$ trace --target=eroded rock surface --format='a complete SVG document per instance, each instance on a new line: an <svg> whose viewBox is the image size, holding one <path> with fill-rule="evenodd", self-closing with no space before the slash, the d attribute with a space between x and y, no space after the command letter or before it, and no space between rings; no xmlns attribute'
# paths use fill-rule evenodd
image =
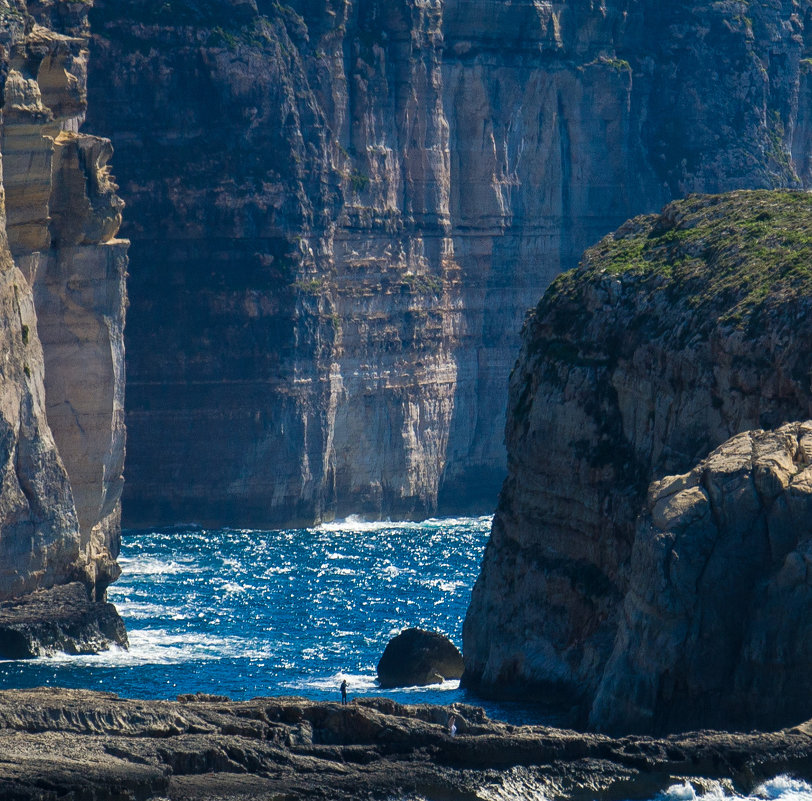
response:
<svg viewBox="0 0 812 801"><path fill-rule="evenodd" d="M127 648L128 640L123 622L112 604L88 599L86 588L78 581L69 584L38 590L32 594L6 601L0 602L0 659L24 659L52 655L56 653L89 654L107 650L111 643Z"/></svg>
<svg viewBox="0 0 812 801"><path fill-rule="evenodd" d="M638 522L632 554L627 592L613 653L607 665L590 717L593 725L618 731L685 728L699 721L711 726L748 727L753 721L765 726L802 717L808 707L809 677L812 654L812 422L789 424L771 432L747 432L730 439L686 475L667 477L651 485L645 512Z"/></svg>
<svg viewBox="0 0 812 801"><path fill-rule="evenodd" d="M225 525L282 525L346 514L420 518L440 511L490 512L504 473L503 425L506 381L517 354L521 321L555 275L575 265L583 250L632 215L654 210L685 192L810 184L809 0L752 4L697 2L434 0L186 2L96 0L89 88L91 128L112 138L128 209L124 229L131 240L128 419L130 434L125 512L131 525L189 521Z"/></svg>
<svg viewBox="0 0 812 801"><path fill-rule="evenodd" d="M0 354L0 442L0 599L8 599L79 581L91 600L103 601L107 585L116 578L124 445L123 401L124 385L123 337L127 243L116 239L122 207L109 174L110 142L79 132L86 110L88 4L45 0L30 2L0 2L0 48L2 192L0 215ZM83 645L62 638L69 648Z"/></svg>
<svg viewBox="0 0 812 801"><path fill-rule="evenodd" d="M99 801L180 799L335 799L387 798L474 799L541 795L561 798L650 797L683 777L725 778L735 789L747 793L760 782L790 769L798 778L812 779L812 735L806 726L771 734L734 735L710 732L658 740L586 735L539 726L513 726L489 719L476 707L403 706L383 698L342 706L289 698L259 698L239 703L212 696L186 696L179 702L123 700L111 694L51 689L0 692L0 794L16 801L50 801L71 792L73 798ZM454 713L459 731L453 740L446 733L446 720Z"/></svg>
<svg viewBox="0 0 812 801"><path fill-rule="evenodd" d="M509 472L464 627L465 679L485 692L534 694L573 706L579 723L601 726L656 729L708 725L786 725L812 713L809 659L804 643L809 598L802 566L811 526L807 511L805 426L783 429L781 423L812 417L809 379L812 200L804 193L740 192L673 202L659 214L632 220L586 253L581 268L557 279L529 320L520 359L512 375L508 426ZM705 463L708 453L740 431L777 428L734 439ZM649 493L653 501L640 527L635 524ZM670 500L657 500L658 495L685 486ZM690 470L689 477L649 484Z"/></svg>

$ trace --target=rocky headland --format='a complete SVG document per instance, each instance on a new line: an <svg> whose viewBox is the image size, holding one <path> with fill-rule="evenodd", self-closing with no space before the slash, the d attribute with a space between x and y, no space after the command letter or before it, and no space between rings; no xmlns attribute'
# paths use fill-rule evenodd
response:
<svg viewBox="0 0 812 801"><path fill-rule="evenodd" d="M104 601L107 585L117 577L124 440L123 405L124 379L123 333L127 242L117 239L122 203L115 192L108 162L112 151L109 141L79 132L85 118L88 45L87 3L0 2L0 83L2 97L0 219L0 607L1 640L13 651L43 652L54 646L82 650L92 641L103 645L102 629L120 632L112 639L127 642ZM36 626L31 610L38 610L41 626Z"/></svg>
<svg viewBox="0 0 812 801"><path fill-rule="evenodd" d="M810 185L810 0L753 3L674 0L541 2L537 0L289 0L94 0L89 85L89 127L113 139L127 210L122 231L132 240L127 338L129 447L123 512L128 526L195 521L204 525L283 526L360 513L373 518L422 518L439 512L491 512L505 471L503 431L508 375L518 353L520 324L556 274L576 266L583 250L633 215L652 211L689 192Z"/></svg>
<svg viewBox="0 0 812 801"><path fill-rule="evenodd" d="M400 705L381 697L343 706L294 698L258 698L241 703L214 696L185 696L176 701L123 700L112 694L42 688L0 692L0 795L9 801L52 801L68 797L77 801L174 801L212 799L227 801L298 799L425 799L429 801L483 801L509 798L606 799L649 799L673 783L691 780L701 789L709 779L721 779L728 788L748 793L763 781L784 773L812 779L812 728L807 724L769 734L729 734L707 731L660 739L582 734L540 726L515 726L488 719L479 708L458 704L451 707ZM458 735L450 738L446 725L450 713L457 719Z"/></svg>
<svg viewBox="0 0 812 801"><path fill-rule="evenodd" d="M508 426L509 470L464 628L465 680L485 693L542 697L571 707L574 722L612 731L670 731L708 725L770 728L793 724L812 715L812 682L809 620L812 609L812 422L812 405L809 356L812 345L812 198L804 192L740 192L675 201L658 214L633 219L585 253L581 266L555 280L526 325L521 355L511 377Z"/></svg>

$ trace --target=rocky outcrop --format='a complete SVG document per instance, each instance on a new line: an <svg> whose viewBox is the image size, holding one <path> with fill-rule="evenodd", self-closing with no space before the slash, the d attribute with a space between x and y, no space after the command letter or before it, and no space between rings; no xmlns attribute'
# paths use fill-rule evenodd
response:
<svg viewBox="0 0 812 801"><path fill-rule="evenodd" d="M124 625L114 606L109 603L89 600L84 586L77 581L69 584L38 590L32 594L0 603L0 659L26 659L58 653L85 654L95 653L108 649L111 643L127 648L128 640Z"/></svg>
<svg viewBox="0 0 812 801"><path fill-rule="evenodd" d="M442 510L490 511L504 471L504 387L516 355L521 320L554 276L575 264L584 248L637 212L652 211L685 192L809 184L808 0L755 4L703 2L518 2L439 0L180 2L95 0L89 86L91 128L113 138L128 209L125 231L132 240L128 348L128 460L125 514L130 525L182 521L235 525L281 525L358 512L375 517L420 517Z"/></svg>
<svg viewBox="0 0 812 801"><path fill-rule="evenodd" d="M812 646L810 616L812 600L812 422L788 424L772 432L748 432L730 439L686 475L667 477L651 486L645 512L639 519L631 557L628 585L615 644L590 714L592 725L615 731L686 729L699 721L708 726L745 728L754 723L765 727L796 719L808 708Z"/></svg>
<svg viewBox="0 0 812 801"><path fill-rule="evenodd" d="M18 610L20 626L32 625L30 610L52 607L50 621L63 601L42 601L41 591L78 581L85 587L84 622L100 631L89 610L104 608L105 587L120 574L117 565L124 442L123 404L124 378L123 336L127 242L116 239L122 204L109 175L110 142L78 132L86 111L87 4L42 0L26 4L22 1L0 4L0 50L2 190L0 217L0 328L3 362L0 372L0 472L0 600L35 593L38 604L5 604L2 614L4 628ZM81 649L90 633L77 623L58 635L67 649Z"/></svg>
<svg viewBox="0 0 812 801"><path fill-rule="evenodd" d="M812 776L812 728L808 725L771 734L730 734L706 732L661 740L627 737L619 740L538 726L512 726L489 719L476 707L402 706L382 697L342 706L293 698L259 698L239 703L217 696L182 696L180 702L123 700L109 693L46 689L0 692L0 730L4 745L0 758L0 793L15 801L48 801L64 796L97 801L217 798L226 801L249 798L330 799L337 801L374 798L474 799L554 796L565 799L638 797L650 798L679 780L691 780L698 788L708 788L708 779L723 778L726 788L746 796L765 780L787 771L808 781ZM445 723L452 712L460 728L456 739L447 736Z"/></svg>
<svg viewBox="0 0 812 801"><path fill-rule="evenodd" d="M459 679L462 675L464 667L462 656L457 648L446 636L439 633L413 628L403 631L389 641L377 666L378 681L382 688L419 686L442 683L445 679Z"/></svg>
<svg viewBox="0 0 812 801"><path fill-rule="evenodd" d="M808 362L812 340L809 260L812 256L812 201L805 193L739 192L673 202L661 214L634 219L586 252L581 268L559 278L545 295L525 328L522 352L511 379L507 435L510 468L464 627L465 680L485 692L533 694L574 707L578 723L611 727L671 728L723 721L728 725L782 725L810 713L808 678L790 691L788 682L808 673L808 657L801 646L805 616L795 616L768 630L776 591L793 609L806 598L804 588L785 588L784 560L797 567L810 532L807 518L790 518L804 508L803 470L806 458L795 428L733 440L722 453L730 454L752 442L756 454L744 452L728 480L716 454L685 478L648 486L670 475L691 471L710 451L737 433L812 417ZM719 649L703 669L696 667L701 648ZM652 515L635 525L650 491ZM686 492L658 502L659 494L684 485ZM771 684L762 660L780 665ZM691 700L666 713L669 698ZM714 522L694 520L705 509ZM725 688L722 673L729 667L731 684ZM662 613L663 631L653 621Z"/></svg>

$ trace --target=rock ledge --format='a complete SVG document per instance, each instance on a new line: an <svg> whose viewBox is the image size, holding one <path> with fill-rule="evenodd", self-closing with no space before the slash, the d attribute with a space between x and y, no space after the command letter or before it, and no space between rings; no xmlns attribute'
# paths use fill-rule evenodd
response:
<svg viewBox="0 0 812 801"><path fill-rule="evenodd" d="M239 703L214 696L185 696L183 702L126 700L109 693L42 688L0 692L0 797L20 801L48 801L67 797L97 801L215 799L221 801L287 799L349 799L417 796L427 799L505 797L519 786L526 792L558 798L651 797L669 784L693 777L724 777L745 794L767 778L789 771L804 779L812 779L812 728L810 724L770 734L697 733L660 739L626 737L618 739L539 726L514 726L488 719L481 709L461 704L451 706L403 706L383 697L343 706L294 698L258 698ZM453 739L446 734L446 720L453 711L460 733Z"/></svg>

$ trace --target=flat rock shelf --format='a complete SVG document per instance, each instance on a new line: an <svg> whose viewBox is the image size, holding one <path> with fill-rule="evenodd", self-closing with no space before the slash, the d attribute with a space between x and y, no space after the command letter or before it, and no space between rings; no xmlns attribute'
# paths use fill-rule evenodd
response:
<svg viewBox="0 0 812 801"><path fill-rule="evenodd" d="M812 776L812 723L772 733L734 734L708 731L657 739L638 737L613 738L539 726L513 726L487 718L481 708L460 704L447 707L426 705L404 706L385 698L364 699L345 706L289 697L257 698L239 703L220 696L180 696L178 701L125 700L111 693L45 688L0 692L0 798L21 801L64 798L147 801L195 799L369 799L469 799L493 797L508 780L551 798L594 799L651 798L674 781L698 777L727 779L736 791L747 793L763 780L787 772L807 780ZM445 724L453 712L459 733L450 738Z"/></svg>

